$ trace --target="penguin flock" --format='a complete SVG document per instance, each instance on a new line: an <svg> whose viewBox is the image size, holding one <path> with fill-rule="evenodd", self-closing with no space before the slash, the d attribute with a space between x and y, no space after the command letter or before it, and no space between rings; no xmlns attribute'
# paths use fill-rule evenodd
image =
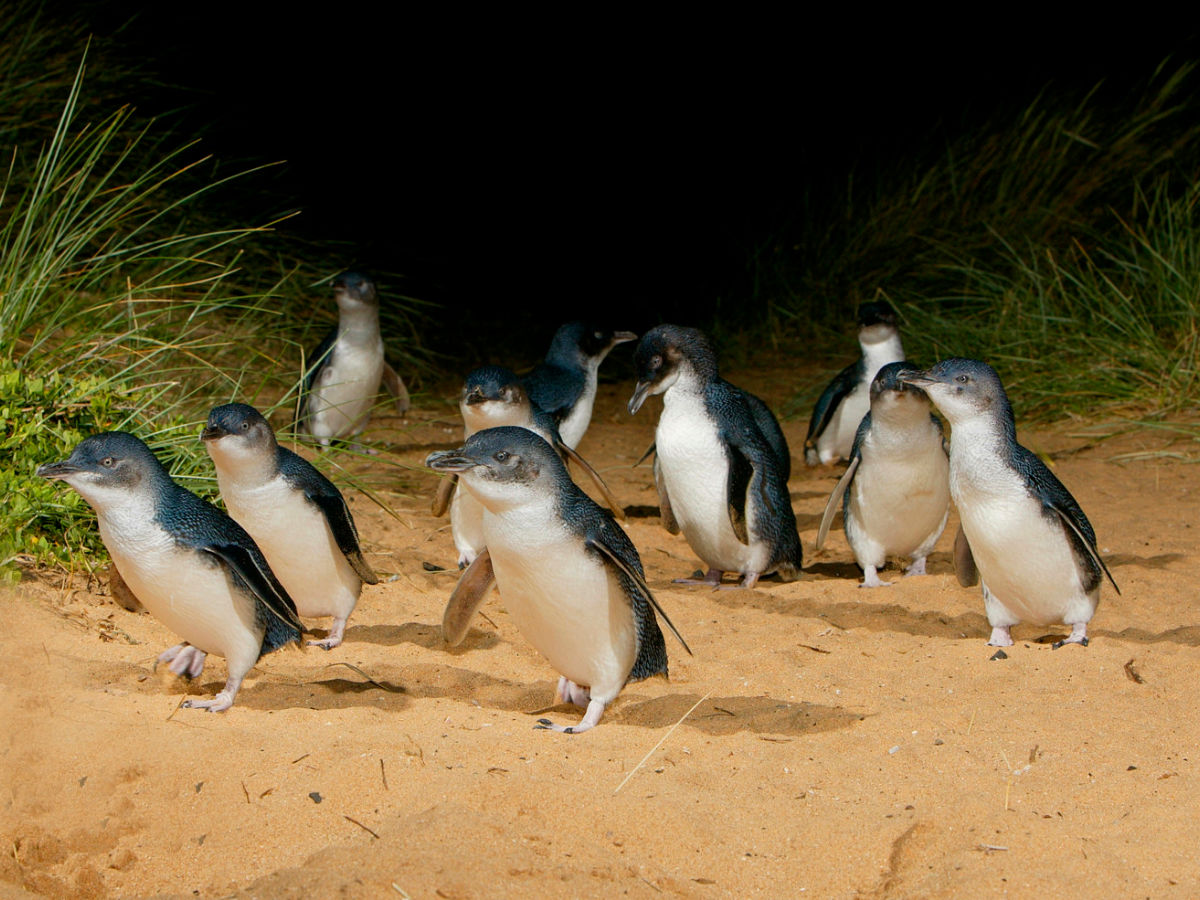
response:
<svg viewBox="0 0 1200 900"><path fill-rule="evenodd" d="M449 511L460 576L443 609L443 636L448 646L459 643L494 586L521 633L559 675L558 698L584 708L583 720L567 727L542 718L537 727L573 734L594 728L626 683L669 672L661 621L687 653L692 653L648 585L639 552L620 523L625 513L602 478L576 450L590 424L601 362L618 344L635 341L636 381L627 408L635 416L651 394L663 397L651 450L662 526L683 537L708 571L701 579L676 578L676 583L755 589L767 575L788 583L803 577L803 551L788 489L792 459L780 424L763 400L721 379L716 353L701 330L664 323L641 336L573 321L557 330L545 360L524 376L494 365L469 372L459 399L464 428L462 446L429 454L426 466L443 476L431 507L436 516ZM814 407L804 447L806 464L849 463L825 507L815 547L821 550L839 509L864 588L886 587L878 573L893 556L911 559L905 575L924 575L927 557L945 529L952 500L960 515L953 560L960 585L980 584L993 647L1011 646L1010 628L1021 622L1072 627L1063 643L1085 644L1104 579L1120 592L1097 548L1094 530L1073 496L1039 458L1017 442L1011 405L996 371L978 360L947 359L924 371L905 361L896 314L886 302L859 307L861 359L835 376ZM363 587L380 581L364 557L353 515L338 489L305 459L280 446L268 421L250 405L231 403L214 407L200 436L213 463L225 513L175 483L148 447L134 435L113 431L85 438L65 461L42 465L37 475L66 482L92 506L117 573L150 612L183 640L157 658L178 676L197 677L210 654L226 659L227 683L215 698L184 703L217 712L232 706L244 678L261 656L309 634L301 618L331 618L327 637L307 643L330 651L341 644ZM377 288L365 275L348 271L333 281L340 321L313 355L297 425L323 447L361 434L382 387L390 392L401 415L409 408L408 391L384 358ZM608 508L595 502L572 481L570 465L591 479ZM935 408L951 426L947 441Z"/></svg>

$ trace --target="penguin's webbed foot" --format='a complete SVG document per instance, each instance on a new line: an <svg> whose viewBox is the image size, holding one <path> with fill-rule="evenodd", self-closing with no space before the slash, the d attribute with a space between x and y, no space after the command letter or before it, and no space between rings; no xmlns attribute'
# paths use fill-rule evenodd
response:
<svg viewBox="0 0 1200 900"><path fill-rule="evenodd" d="M346 619L342 618L335 618L333 624L327 637L320 640L312 640L307 642L308 646L318 647L328 651L338 646L343 642L346 623Z"/></svg>
<svg viewBox="0 0 1200 900"><path fill-rule="evenodd" d="M222 712L232 707L234 700L234 696L227 690L223 690L210 700L189 699L184 701L182 705L186 708L204 709L210 712Z"/></svg>
<svg viewBox="0 0 1200 900"><path fill-rule="evenodd" d="M1052 645L1052 649L1058 649L1067 644L1079 644L1085 647L1089 645L1089 640L1086 634L1086 623L1072 625L1072 633L1066 638L1057 642Z"/></svg>
<svg viewBox="0 0 1200 900"><path fill-rule="evenodd" d="M159 663L169 663L169 670L177 676L190 679L198 677L202 672L205 664L207 653L189 644L183 643L167 649L160 654L155 663L155 669Z"/></svg>
<svg viewBox="0 0 1200 900"><path fill-rule="evenodd" d="M706 585L714 587L720 587L723 570L713 568L709 568L704 577L699 579L693 578L684 578L674 579L672 583L686 585Z"/></svg>
<svg viewBox="0 0 1200 900"><path fill-rule="evenodd" d="M1010 626L994 626L989 640L987 646L1005 647L1014 645L1010 633Z"/></svg>
<svg viewBox="0 0 1200 900"><path fill-rule="evenodd" d="M534 727L538 730L550 730L566 734L578 734L591 729L598 724L603 714L606 704L599 700L593 699L588 702L585 717L575 726L564 726L556 724L547 718L540 719Z"/></svg>
<svg viewBox="0 0 1200 900"><path fill-rule="evenodd" d="M909 567L905 570L904 577L917 576L922 576L927 574L926 569L926 557L914 558Z"/></svg>
<svg viewBox="0 0 1200 900"><path fill-rule="evenodd" d="M864 580L857 586L860 588L868 588L891 587L893 583L882 581L878 576L876 566L866 566L864 569Z"/></svg>

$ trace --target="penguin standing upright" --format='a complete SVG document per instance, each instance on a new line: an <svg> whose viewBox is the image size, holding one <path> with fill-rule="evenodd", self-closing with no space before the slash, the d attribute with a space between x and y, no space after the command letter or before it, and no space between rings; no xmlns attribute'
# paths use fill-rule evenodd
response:
<svg viewBox="0 0 1200 900"><path fill-rule="evenodd" d="M352 515L340 491L310 463L288 449L279 446L270 425L258 411L246 404L227 404L212 409L201 437L214 463L221 496L230 515L250 533L304 617L333 616L329 637L309 644L331 650L342 642L347 620L357 604L363 583L378 584L378 576L364 559Z"/></svg>
<svg viewBox="0 0 1200 900"><path fill-rule="evenodd" d="M370 278L358 272L344 272L333 281L335 298L339 309L339 322L326 336L310 358L312 366L306 379L304 400L299 425L326 447L331 441L351 438L365 430L382 383L394 398L398 415L406 413L410 404L408 392L402 380L385 360L379 321L379 304L376 286Z"/></svg>
<svg viewBox="0 0 1200 900"><path fill-rule="evenodd" d="M125 432L107 432L83 439L66 461L43 465L36 471L40 477L67 482L96 510L101 538L131 591L159 621L186 641L158 656L175 674L195 677L202 671L207 653L225 657L229 674L224 688L212 700L188 700L182 705L216 712L231 708L244 677L263 654L299 639L303 630L292 599L276 578L255 542L234 520L174 482L144 442Z"/></svg>
<svg viewBox="0 0 1200 900"><path fill-rule="evenodd" d="M655 432L656 474L665 526L681 530L693 550L708 567L705 583L718 584L724 571L742 574L744 587L753 587L760 576L775 572L786 582L801 577L802 551L786 482L790 461L780 427L763 403L719 377L716 356L703 333L691 328L662 324L643 336L634 355L639 380L629 403L629 412L635 415L648 395L663 393L663 410Z"/></svg>
<svg viewBox="0 0 1200 900"><path fill-rule="evenodd" d="M901 361L883 366L871 384L871 410L862 418L850 457L850 463L828 501L818 533L816 548L821 550L838 505L842 506L845 534L865 577L860 587L887 586L878 577L877 570L883 567L889 555L909 556L913 561L905 575L925 575L925 560L944 530L949 510L949 465L940 421L930 412L930 401L923 391L900 380L902 375L920 372L916 367Z"/></svg>
<svg viewBox="0 0 1200 900"><path fill-rule="evenodd" d="M849 457L859 424L870 407L870 387L881 366L906 359L899 336L896 313L886 301L860 304L858 311L859 337L862 354L860 360L842 370L823 391L813 411L805 443L805 458L808 465L827 464Z"/></svg>
<svg viewBox="0 0 1200 900"><path fill-rule="evenodd" d="M571 481L557 452L538 435L521 427L498 427L476 432L460 449L430 454L426 464L437 471L457 473L461 483L485 507L482 522L488 553L480 556L463 575L446 608L443 631L449 644L459 643L494 579L517 628L560 674L558 697L587 708L581 723L567 728L541 719L540 726L573 734L593 728L627 682L667 673L667 654L654 609L678 637L648 588L636 549L617 523Z"/></svg>
<svg viewBox="0 0 1200 900"><path fill-rule="evenodd" d="M548 413L557 425L563 442L574 449L578 446L589 426L598 384L598 367L614 346L637 339L637 334L625 331L612 331L581 322L571 322L560 327L554 336L544 361L522 378L523 384L532 403Z"/></svg>
<svg viewBox="0 0 1200 900"><path fill-rule="evenodd" d="M902 375L903 380L924 390L951 424L950 459L950 491L961 518L961 535L954 548L960 583L969 585L981 578L986 612L992 629L989 645L1012 646L1010 627L1025 620L1040 625L1064 623L1072 627L1071 635L1059 643L1087 644L1086 628L1097 607L1104 576L1121 593L1098 552L1094 530L1073 496L1037 456L1017 442L1012 408L997 372L981 361L955 358L944 360L925 372Z"/></svg>

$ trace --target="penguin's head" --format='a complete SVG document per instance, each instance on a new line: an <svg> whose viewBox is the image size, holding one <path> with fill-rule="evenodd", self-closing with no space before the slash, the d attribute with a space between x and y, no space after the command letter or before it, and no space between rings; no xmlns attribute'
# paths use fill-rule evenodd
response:
<svg viewBox="0 0 1200 900"><path fill-rule="evenodd" d="M169 477L159 461L141 440L126 432L107 432L88 437L77 445L67 460L40 466L35 474L48 479L64 481L77 491L94 508L100 511L111 505L126 503L132 496L151 491L164 480L169 483Z"/></svg>
<svg viewBox="0 0 1200 900"><path fill-rule="evenodd" d="M643 335L635 351L634 358L638 381L628 406L631 415L636 413L649 395L663 393L683 377L710 380L718 375L716 356L703 332L693 328L671 325L660 325Z"/></svg>
<svg viewBox="0 0 1200 900"><path fill-rule="evenodd" d="M858 308L859 339L862 344L877 344L889 339L898 333L898 318L896 312L890 304L884 301L862 303Z"/></svg>
<svg viewBox="0 0 1200 900"><path fill-rule="evenodd" d="M235 466L241 463L268 461L273 465L277 443L270 423L254 408L246 404L234 403L216 407L210 411L206 425L200 436L214 462L219 466Z"/></svg>
<svg viewBox="0 0 1200 900"><path fill-rule="evenodd" d="M565 324L558 329L552 341L547 360L561 363L571 361L585 367L591 364L598 365L616 345L637 339L637 335L627 331L615 331L592 323L576 321Z"/></svg>
<svg viewBox="0 0 1200 900"><path fill-rule="evenodd" d="M486 429L506 425L527 425L531 417L530 402L517 375L507 368L497 366L482 366L471 371L465 381L460 401L460 409L467 431L472 433Z"/></svg>
<svg viewBox="0 0 1200 900"><path fill-rule="evenodd" d="M437 471L458 474L468 489L486 507L495 512L528 502L537 495L552 490L556 478L569 478L556 451L540 436L524 428L504 426L483 430L471 435L460 449L431 453L426 460L426 465Z"/></svg>
<svg viewBox="0 0 1200 900"><path fill-rule="evenodd" d="M347 271L338 275L333 282L334 295L339 308L345 311L351 311L371 307L378 308L378 297L375 284L369 277L362 273L355 271Z"/></svg>
<svg viewBox="0 0 1200 900"><path fill-rule="evenodd" d="M1012 418L1011 407L998 374L987 364L977 360L953 358L941 361L927 371L911 374L905 373L901 375L902 380L923 389L952 425L985 416L997 416L1011 424Z"/></svg>

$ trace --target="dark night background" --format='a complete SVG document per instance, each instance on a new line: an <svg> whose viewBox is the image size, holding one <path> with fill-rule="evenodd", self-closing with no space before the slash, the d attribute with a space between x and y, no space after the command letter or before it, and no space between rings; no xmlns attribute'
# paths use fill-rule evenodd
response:
<svg viewBox="0 0 1200 900"><path fill-rule="evenodd" d="M863 180L1002 110L1023 108L1046 82L1077 88L1140 82L1166 57L1187 58L1196 42L1182 33L1139 42L1117 28L1093 34L1020 22L815 21L797 10L787 18L651 20L602 10L548 9L540 16L454 9L438 15L324 3L318 17L293 6L218 3L195 7L109 3L93 8L93 28L161 78L163 89L132 99L143 112L164 111L232 168L251 161L288 160L236 201L251 218L298 207L304 213L286 226L314 239L344 242L333 264L404 274L400 290L444 305L438 319L467 318L475 328L523 321L538 324L537 346L562 319L598 313L622 327L642 328L666 318L703 324L717 313L741 322L753 317L747 260L755 246L783 237L797 222L819 220L852 171Z"/></svg>

